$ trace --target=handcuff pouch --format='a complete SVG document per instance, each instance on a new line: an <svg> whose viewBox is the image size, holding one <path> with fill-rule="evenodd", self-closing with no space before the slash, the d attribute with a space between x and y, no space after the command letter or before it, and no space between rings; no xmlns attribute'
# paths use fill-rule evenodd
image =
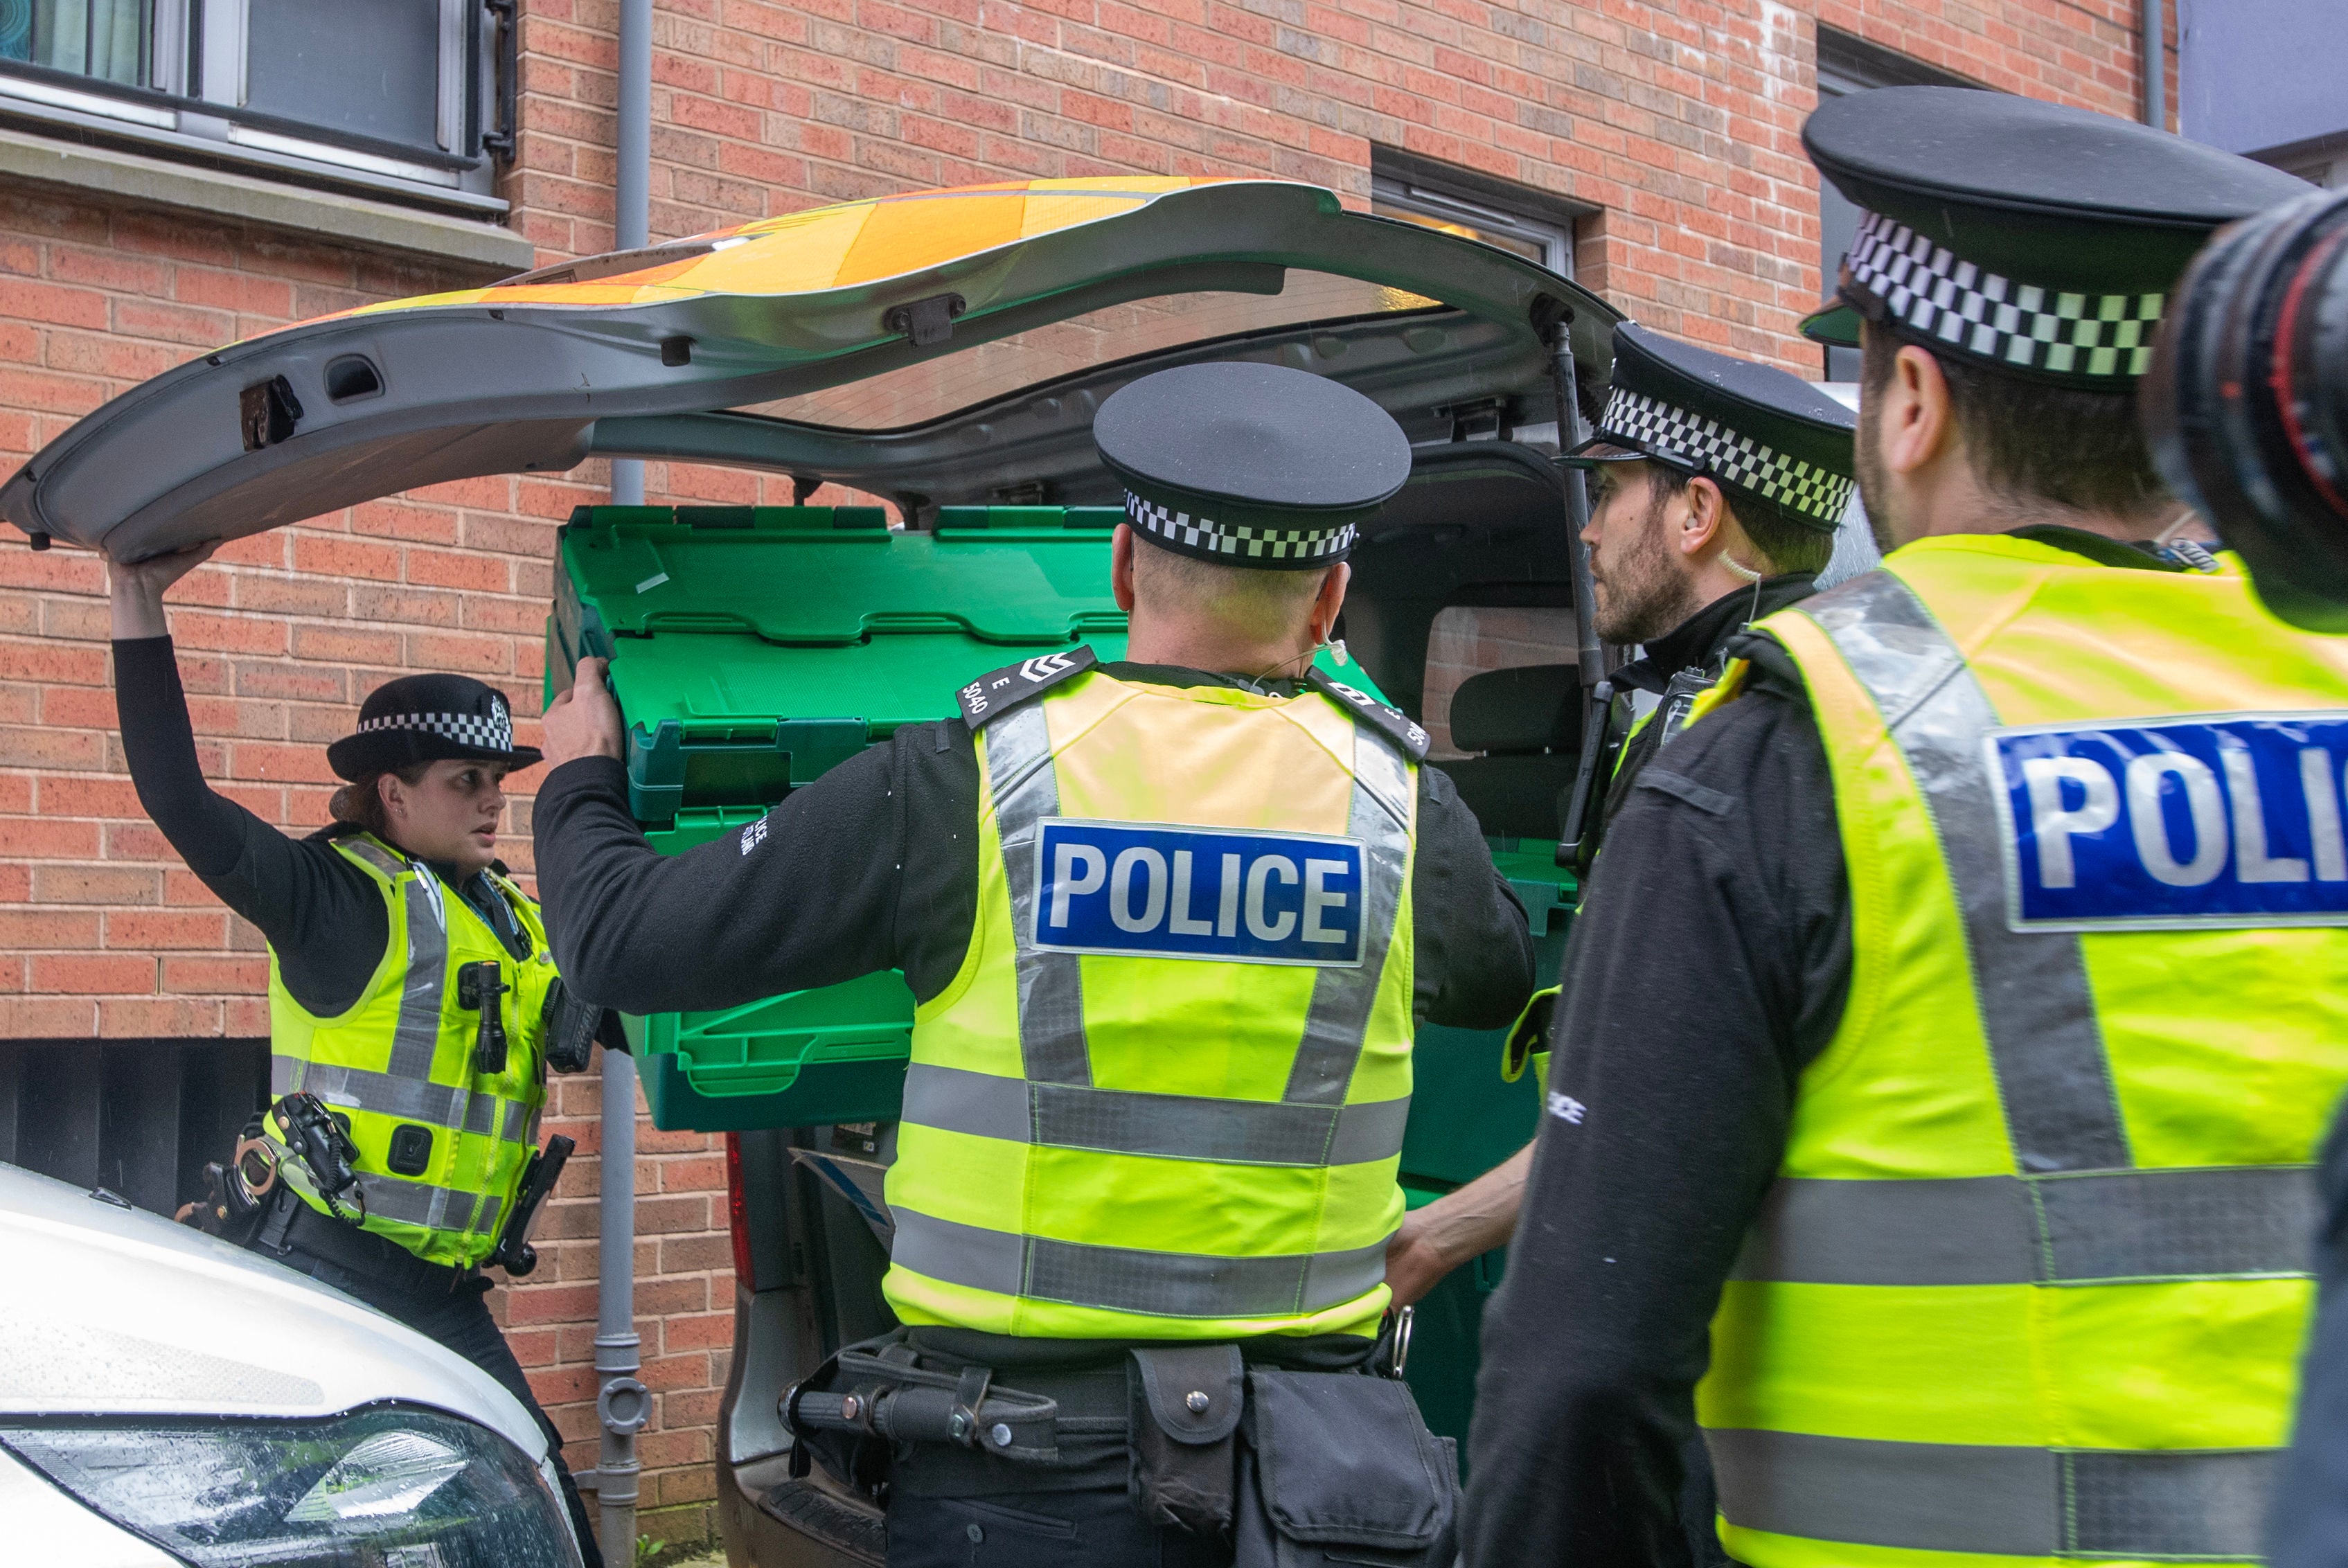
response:
<svg viewBox="0 0 2348 1568"><path fill-rule="evenodd" d="M1128 1358L1130 1492L1136 1511L1151 1524L1179 1528L1201 1538L1222 1541L1231 1533L1235 1503L1237 1433L1244 1408L1245 1374L1241 1350L1233 1344L1134 1349Z"/></svg>
<svg viewBox="0 0 2348 1568"><path fill-rule="evenodd" d="M1455 1554L1458 1487L1456 1443L1430 1433L1406 1383L1366 1374L1292 1372L1260 1368L1249 1373L1250 1398L1241 1472L1233 1568L1325 1568L1332 1564L1365 1564L1375 1568L1448 1568Z"/></svg>

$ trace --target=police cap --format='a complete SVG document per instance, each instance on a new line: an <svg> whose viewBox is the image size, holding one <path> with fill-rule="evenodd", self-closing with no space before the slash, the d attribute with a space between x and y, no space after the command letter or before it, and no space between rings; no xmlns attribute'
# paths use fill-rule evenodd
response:
<svg viewBox="0 0 2348 1568"><path fill-rule="evenodd" d="M1284 366L1249 363L1210 363L1167 369L1129 383L1105 401L1095 418L1094 438L1104 463L1127 487L1127 517L1151 542L1180 553L1237 566L1271 569L1316 569L1344 559L1355 541L1357 525L1399 490L1410 473L1410 443L1396 422L1371 399L1334 381Z"/></svg>
<svg viewBox="0 0 2348 1568"><path fill-rule="evenodd" d="M1687 474L1711 477L1735 500L1759 501L1797 523L1823 532L1837 529L1853 493L1855 416L1841 404L1786 371L1683 343L1626 321L1613 328L1613 375L1593 438L1564 461L1578 468L1608 461L1655 460ZM1599 444L1625 449L1620 454L1593 454L1590 449Z"/></svg>
<svg viewBox="0 0 2348 1568"><path fill-rule="evenodd" d="M1932 347L2039 379L2124 391L2145 371L2165 304L2190 258L2216 228L2305 193L2305 183L2276 170L2135 122L2006 94L1950 87L1896 87L1855 93L1825 103L1804 125L1803 144L1824 178L1863 211L1833 302L1803 325L1817 341L1856 346L1862 315Z"/></svg>
<svg viewBox="0 0 2348 1568"><path fill-rule="evenodd" d="M543 759L540 748L514 744L510 702L503 692L472 677L451 674L421 674L396 678L376 688L363 703L356 732L328 746L328 764L340 778L354 781L373 772L444 758L502 763L514 769L530 767Z"/></svg>

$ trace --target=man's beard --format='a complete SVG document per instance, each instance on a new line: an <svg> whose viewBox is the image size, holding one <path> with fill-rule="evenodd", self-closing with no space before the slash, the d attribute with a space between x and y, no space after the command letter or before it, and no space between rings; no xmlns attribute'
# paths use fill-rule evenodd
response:
<svg viewBox="0 0 2348 1568"><path fill-rule="evenodd" d="M1634 545L1611 567L1606 579L1607 603L1598 611L1594 625L1601 639L1619 645L1647 644L1670 633L1700 609L1692 583L1679 571L1665 540L1664 512L1676 487L1651 480L1650 502L1637 527Z"/></svg>
<svg viewBox="0 0 2348 1568"><path fill-rule="evenodd" d="M1896 535L1890 499L1890 477L1880 459L1877 443L1880 419L1879 401L1862 390L1856 432L1855 471L1861 501L1869 521L1869 529L1879 553L1889 554L1903 542Z"/></svg>

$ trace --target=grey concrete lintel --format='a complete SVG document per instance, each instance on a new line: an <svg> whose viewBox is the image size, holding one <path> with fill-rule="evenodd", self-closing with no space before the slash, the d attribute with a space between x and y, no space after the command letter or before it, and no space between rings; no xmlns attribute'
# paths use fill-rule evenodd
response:
<svg viewBox="0 0 2348 1568"><path fill-rule="evenodd" d="M458 261L504 272L526 270L535 263L534 249L522 236L497 225L127 152L0 129L0 179L13 178L118 196L209 215L238 218L287 231L325 237L372 248Z"/></svg>

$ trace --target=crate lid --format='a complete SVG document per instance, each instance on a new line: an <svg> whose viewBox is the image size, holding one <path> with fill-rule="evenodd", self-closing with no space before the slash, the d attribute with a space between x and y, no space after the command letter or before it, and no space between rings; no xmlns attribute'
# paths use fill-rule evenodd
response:
<svg viewBox="0 0 2348 1568"><path fill-rule="evenodd" d="M845 647L889 634L931 633L1005 649L1058 645L1123 631L1125 621L1109 591L1109 528L1087 524L1091 512L1119 516L1113 509L1019 508L1011 525L990 526L985 508L954 509L956 524L932 533L893 531L882 526L878 508L744 508L741 521L674 521L664 508L581 508L563 535L564 571L582 604L592 604L605 631L615 635L746 634L773 645ZM944 655L962 679L1017 656L957 649ZM836 513L871 511L872 525L839 525ZM1070 511L1084 514L1076 527L1066 526Z"/></svg>

